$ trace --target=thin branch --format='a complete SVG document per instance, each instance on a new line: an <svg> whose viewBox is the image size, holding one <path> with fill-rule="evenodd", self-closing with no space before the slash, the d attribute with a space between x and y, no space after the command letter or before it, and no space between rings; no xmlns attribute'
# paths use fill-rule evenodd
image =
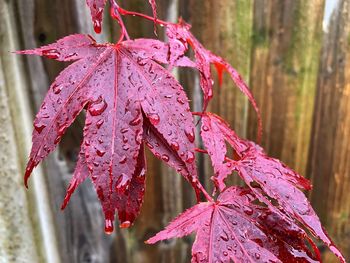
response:
<svg viewBox="0 0 350 263"><path fill-rule="evenodd" d="M119 6L118 5L118 10L121 15L129 15L136 16L155 22L157 24L158 24L163 27L164 26L171 24L174 24L169 22L168 22L158 19L158 18L156 19L153 17L140 13L132 11L129 11L124 9Z"/></svg>
<svg viewBox="0 0 350 263"><path fill-rule="evenodd" d="M116 0L110 0L111 8L110 13L112 18L113 18L117 21L121 28L121 35L117 43L120 43L124 38L124 37L128 40L130 40L130 38L125 25L120 14L120 9L119 5L114 1Z"/></svg>

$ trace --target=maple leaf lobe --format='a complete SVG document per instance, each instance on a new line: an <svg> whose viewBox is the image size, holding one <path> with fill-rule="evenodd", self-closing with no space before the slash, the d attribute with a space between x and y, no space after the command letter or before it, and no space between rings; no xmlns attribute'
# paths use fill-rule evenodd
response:
<svg viewBox="0 0 350 263"><path fill-rule="evenodd" d="M143 200L145 168L143 146L144 140L155 155L177 170L190 182L196 181L197 176L194 158L194 126L186 94L183 89L171 74L156 62L167 63L168 46L160 41L152 40L125 41L118 45L105 44L101 45L97 44L87 35L72 35L60 40L53 44L33 50L18 52L22 54L31 54L43 56L62 61L73 60L71 57L67 58L67 54L74 50L76 55L72 64L62 71L51 86L34 121L33 144L25 176L26 182L35 166L54 150L68 126L70 126L81 110L86 109L86 117L83 142L78 163L62 207L66 206L75 188L89 176L93 182L98 196L101 201L106 220L106 232L111 232L113 228L114 214L117 209L122 227L130 226L138 214ZM46 50L59 50L59 56L47 56ZM146 44L142 50L142 41L155 47L150 49ZM145 135L144 127L148 128ZM173 105L170 109L169 104Z"/></svg>
<svg viewBox="0 0 350 263"><path fill-rule="evenodd" d="M244 140L238 137L234 131L230 129L229 125L219 117L211 113L207 113L202 115L202 124L201 133L204 144L212 161L215 173L214 181L219 189L222 190L226 187L224 181L228 175L237 170L239 175L245 182L260 201L264 203L273 211L282 217L286 216L287 221L291 222L298 221L311 231L313 235L319 238L342 260L343 258L341 254L322 227L319 219L305 195L300 189L310 190L311 186L308 180L304 178L278 160L267 156L261 147L250 141ZM225 141L232 147L234 151L238 156L238 160L226 160L224 155L227 151ZM276 200L280 207L276 207L271 200Z"/></svg>
<svg viewBox="0 0 350 263"><path fill-rule="evenodd" d="M175 219L162 231L150 239L146 242L152 244L161 240L188 235L193 232L196 232L196 238L192 250L192 262L287 262L286 259L296 262L318 262L318 254L314 255L304 243L304 232L296 225L287 224L283 218L265 208L252 204L255 199L250 190L237 187L231 187L222 192L215 203L200 203L189 209ZM271 232L271 225L279 225L279 231Z"/></svg>
<svg viewBox="0 0 350 263"><path fill-rule="evenodd" d="M90 9L92 19L95 32L97 33L101 33L102 27L102 19L103 13L107 0L86 0L86 2L88 6Z"/></svg>

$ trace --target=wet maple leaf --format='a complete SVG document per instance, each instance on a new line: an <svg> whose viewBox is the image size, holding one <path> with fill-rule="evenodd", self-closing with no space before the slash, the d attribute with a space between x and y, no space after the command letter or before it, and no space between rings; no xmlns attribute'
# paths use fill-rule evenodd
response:
<svg viewBox="0 0 350 263"><path fill-rule="evenodd" d="M205 48L203 46L190 31L191 26L180 19L179 24L168 24L166 33L167 33L172 54L176 54L185 53L190 45L194 52L196 67L200 74L200 85L202 89L204 98L203 105L204 103L204 111L213 95L213 85L214 81L212 76L211 65L215 66L218 72L220 86L222 83L222 76L225 71L228 72L231 78L238 88L247 96L258 116L259 136L260 137L262 132L262 128L260 112L255 100L249 88L239 73L226 61ZM173 58L170 54L170 61L173 61L177 58Z"/></svg>
<svg viewBox="0 0 350 263"><path fill-rule="evenodd" d="M192 248L192 262L257 262L319 262L319 254L315 245L307 236L306 233L295 224L291 224L278 215L274 213L267 208L254 204L255 198L250 190L237 187L230 187L221 193L216 202L210 202L200 203L187 210L171 222L165 229L146 241L146 243L152 244L162 240L189 235L189 234L196 231L196 238ZM312 247L315 251L310 251L308 244Z"/></svg>
<svg viewBox="0 0 350 263"><path fill-rule="evenodd" d="M288 215L290 224L295 218L299 221L311 231L314 235L322 240L340 259L344 259L339 251L334 245L323 228L319 219L305 195L300 189L306 190L310 190L311 186L308 180L304 178L278 160L267 156L264 152L262 148L251 141L244 140L238 137L236 133L230 129L229 125L219 117L210 113L204 113L202 117L201 135L204 144L207 149L213 164L215 175L213 179L218 188L222 191L225 187L224 179L235 170L251 189L260 201L265 203L272 210L281 216ZM239 160L231 160L226 158L226 142L233 148ZM278 208L271 203L273 199L279 204Z"/></svg>
<svg viewBox="0 0 350 263"><path fill-rule="evenodd" d="M103 13L107 0L86 0L87 5L89 6L93 23L95 32L98 33L100 33L102 29L102 23Z"/></svg>
<svg viewBox="0 0 350 263"><path fill-rule="evenodd" d="M142 39L126 41L116 45L110 44L97 44L91 37L84 35L71 35L47 46L32 50L22 51L17 53L44 56L61 61L75 61L63 70L52 84L34 121L33 144L25 176L26 183L34 167L55 149L66 129L70 126L81 110L86 109L86 119L80 157L63 206L67 203L76 186L89 176L93 182L102 205L106 220L106 231L111 232L115 211L117 208L122 226L129 226L137 215L143 199L145 167L143 148L144 139L147 145L156 156L181 173L197 189L197 177L194 152L194 126L187 97L181 86L168 71L157 63L168 63L169 45L156 40ZM179 56L178 63L188 64L189 60Z"/></svg>

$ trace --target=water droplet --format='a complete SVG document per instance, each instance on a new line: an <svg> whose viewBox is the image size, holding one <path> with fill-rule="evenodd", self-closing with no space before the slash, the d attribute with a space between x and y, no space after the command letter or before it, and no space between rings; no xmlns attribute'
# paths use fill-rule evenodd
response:
<svg viewBox="0 0 350 263"><path fill-rule="evenodd" d="M147 141L146 140L146 145L150 148L148 149L153 149L155 147Z"/></svg>
<svg viewBox="0 0 350 263"><path fill-rule="evenodd" d="M124 151L125 151L129 150L130 146L128 145L123 145L123 147L122 147Z"/></svg>
<svg viewBox="0 0 350 263"><path fill-rule="evenodd" d="M147 116L152 124L154 125L158 125L160 121L160 118L158 114L154 113L150 114Z"/></svg>
<svg viewBox="0 0 350 263"><path fill-rule="evenodd" d="M182 105L186 102L180 97L178 97L177 100L178 103Z"/></svg>
<svg viewBox="0 0 350 263"><path fill-rule="evenodd" d="M98 34L101 33L102 27L101 28L101 23L99 19L94 19L93 22L94 27L94 31Z"/></svg>
<svg viewBox="0 0 350 263"><path fill-rule="evenodd" d="M202 130L206 132L209 131L209 127L205 125L203 125Z"/></svg>
<svg viewBox="0 0 350 263"><path fill-rule="evenodd" d="M128 128L124 128L120 130L122 134L123 132L123 134L127 132L128 132L129 129Z"/></svg>
<svg viewBox="0 0 350 263"><path fill-rule="evenodd" d="M141 119L141 114L139 110L138 109L136 117L131 121L129 123L130 125L135 126L139 125L140 124L142 120Z"/></svg>
<svg viewBox="0 0 350 263"><path fill-rule="evenodd" d="M191 163L195 160L195 156L193 152L189 151L188 150L187 155L186 161L187 163Z"/></svg>
<svg viewBox="0 0 350 263"><path fill-rule="evenodd" d="M174 96L171 94L163 96L168 99L172 98Z"/></svg>
<svg viewBox="0 0 350 263"><path fill-rule="evenodd" d="M122 157L119 162L121 164L122 164L126 163L127 159L127 157L126 156L122 156Z"/></svg>
<svg viewBox="0 0 350 263"><path fill-rule="evenodd" d="M148 70L150 74L154 74L153 64L151 64Z"/></svg>
<svg viewBox="0 0 350 263"><path fill-rule="evenodd" d="M66 59L70 59L74 57L77 57L78 55L78 54L74 52L74 53L69 54L66 56L65 57Z"/></svg>
<svg viewBox="0 0 350 263"><path fill-rule="evenodd" d="M260 257L261 257L259 253L255 253L255 255L256 259L260 259Z"/></svg>
<svg viewBox="0 0 350 263"><path fill-rule="evenodd" d="M226 251L224 251L223 254L224 256L228 256L228 252Z"/></svg>
<svg viewBox="0 0 350 263"><path fill-rule="evenodd" d="M84 144L87 146L90 146L90 141L89 140L85 140Z"/></svg>
<svg viewBox="0 0 350 263"><path fill-rule="evenodd" d="M90 120L86 120L85 125L86 126L90 126L92 123L93 122L89 119Z"/></svg>
<svg viewBox="0 0 350 263"><path fill-rule="evenodd" d="M176 142L172 142L171 144L171 148L176 151L180 150L179 149L179 144Z"/></svg>
<svg viewBox="0 0 350 263"><path fill-rule="evenodd" d="M100 115L104 112L107 107L107 104L104 99L100 96L97 100L92 102L89 107L89 112L92 116L96 116Z"/></svg>
<svg viewBox="0 0 350 263"><path fill-rule="evenodd" d="M96 124L96 127L99 129L102 125L104 123L104 119L99 120Z"/></svg>
<svg viewBox="0 0 350 263"><path fill-rule="evenodd" d="M61 54L60 53L57 49L46 49L48 50L44 50L42 51L42 55L46 56L48 58L53 59L57 59L59 58Z"/></svg>
<svg viewBox="0 0 350 263"><path fill-rule="evenodd" d="M42 131L46 126L47 125L34 123L34 127L36 131L40 134Z"/></svg>
<svg viewBox="0 0 350 263"><path fill-rule="evenodd" d="M57 136L55 140L54 139L54 144L58 144L61 138L60 136Z"/></svg>
<svg viewBox="0 0 350 263"><path fill-rule="evenodd" d="M133 86L137 85L136 84L133 78L133 73L131 73L128 77L128 79L131 85Z"/></svg>
<svg viewBox="0 0 350 263"><path fill-rule="evenodd" d="M58 134L62 135L67 127L64 125L63 125L59 128L58 133Z"/></svg>
<svg viewBox="0 0 350 263"><path fill-rule="evenodd" d="M112 234L114 230L113 221L110 219L106 219L105 222L105 233L110 235L111 234Z"/></svg>
<svg viewBox="0 0 350 263"><path fill-rule="evenodd" d="M162 160L166 162L170 161L169 160L169 156L165 154L162 155Z"/></svg>
<svg viewBox="0 0 350 263"><path fill-rule="evenodd" d="M59 94L62 90L64 85L60 84L54 84L52 87L53 93L55 94Z"/></svg>
<svg viewBox="0 0 350 263"><path fill-rule="evenodd" d="M209 100L210 99L213 97L213 91L211 87L208 91L207 95Z"/></svg>
<svg viewBox="0 0 350 263"><path fill-rule="evenodd" d="M219 237L224 241L229 241L229 237L227 233L224 231L223 230L223 234Z"/></svg>
<svg viewBox="0 0 350 263"><path fill-rule="evenodd" d="M245 206L244 205L243 210L246 214L250 216L251 215L253 214L253 209L247 206Z"/></svg>
<svg viewBox="0 0 350 263"><path fill-rule="evenodd" d="M96 150L97 155L101 157L103 157L106 152L102 150Z"/></svg>
<svg viewBox="0 0 350 263"><path fill-rule="evenodd" d="M190 142L193 143L195 139L195 136L193 128L189 129L187 129L185 130L185 134Z"/></svg>
<svg viewBox="0 0 350 263"><path fill-rule="evenodd" d="M144 66L146 64L146 60L141 58L142 57L138 57L137 59L137 63L141 66Z"/></svg>
<svg viewBox="0 0 350 263"><path fill-rule="evenodd" d="M233 201L231 202L234 207L239 209L241 206L237 201Z"/></svg>
<svg viewBox="0 0 350 263"><path fill-rule="evenodd" d="M129 228L131 224L131 222L129 221L125 221L120 224L120 228Z"/></svg>
<svg viewBox="0 0 350 263"><path fill-rule="evenodd" d="M127 137L123 135L123 142L126 143L128 142L128 138Z"/></svg>
<svg viewBox="0 0 350 263"><path fill-rule="evenodd" d="M126 176L123 172L118 178L116 182L116 191L118 191L118 187L119 187L124 177L125 176Z"/></svg>

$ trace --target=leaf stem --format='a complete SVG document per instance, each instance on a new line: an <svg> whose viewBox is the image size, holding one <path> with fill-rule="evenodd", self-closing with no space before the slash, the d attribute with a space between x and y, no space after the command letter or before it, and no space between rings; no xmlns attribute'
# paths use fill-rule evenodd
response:
<svg viewBox="0 0 350 263"><path fill-rule="evenodd" d="M140 13L132 11L129 11L124 9L117 5L118 6L118 10L121 15L128 15L137 16L148 20L153 21L161 26L165 26L171 24L173 24L172 23L161 20L157 18L156 20L154 17L153 17Z"/></svg>
<svg viewBox="0 0 350 263"><path fill-rule="evenodd" d="M120 14L120 8L118 4L117 4L115 0L110 0L111 8L110 13L112 18L113 18L117 21L121 28L121 35L117 43L120 43L122 40L123 42L124 37L128 40L130 40L130 37L128 33L125 25Z"/></svg>
<svg viewBox="0 0 350 263"><path fill-rule="evenodd" d="M192 182L198 187L199 191L200 189L201 191L209 203L210 202L215 202L214 200L208 193L198 179L194 179L196 180Z"/></svg>

